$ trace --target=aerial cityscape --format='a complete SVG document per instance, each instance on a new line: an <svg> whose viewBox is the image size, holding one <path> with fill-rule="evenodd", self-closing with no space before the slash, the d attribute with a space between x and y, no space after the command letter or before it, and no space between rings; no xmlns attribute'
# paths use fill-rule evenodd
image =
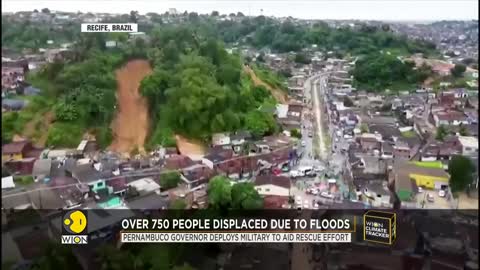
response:
<svg viewBox="0 0 480 270"><path fill-rule="evenodd" d="M128 14L95 12L87 7L75 13L46 8L2 13L2 265L10 269L367 269L478 269L478 20L446 20L424 23L365 20L320 20L260 15L250 16L247 11L224 14L216 10L205 14L172 8L164 12L139 13L133 3ZM397 240L391 248L354 242L350 245L297 243L258 244L188 244L122 245L117 236L120 219L152 215L151 211L190 210L291 210L310 217L331 211L354 211L378 210L396 212ZM89 210L89 248L76 247L71 249L48 243L60 237L63 226L59 214L74 209ZM138 24L137 32L84 32L81 24Z"/></svg>

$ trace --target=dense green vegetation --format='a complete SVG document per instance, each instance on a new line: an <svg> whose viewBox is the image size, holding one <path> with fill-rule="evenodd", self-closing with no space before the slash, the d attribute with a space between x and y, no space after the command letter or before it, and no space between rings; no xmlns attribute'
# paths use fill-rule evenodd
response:
<svg viewBox="0 0 480 270"><path fill-rule="evenodd" d="M255 73L258 78L269 85L273 87L277 88L286 92L288 91L288 88L285 83L286 81L286 77L274 71L268 69L268 68L261 64L256 64L258 65L253 65L251 66Z"/></svg>
<svg viewBox="0 0 480 270"><path fill-rule="evenodd" d="M255 87L243 70L243 64L239 55L233 54L228 54L221 43L209 37L197 36L192 30L185 27L170 26L153 32L148 57L154 66L154 73L142 81L141 88L142 94L148 98L150 114L153 119L153 128L150 145L165 143L169 144L173 141L171 136L176 133L195 138L207 140L212 133L237 130L243 128L249 129L254 128L255 133L260 136L275 130L275 123L272 115L263 113L257 110L264 102L272 102L269 93L263 88Z"/></svg>
<svg viewBox="0 0 480 270"><path fill-rule="evenodd" d="M26 100L30 103L25 109L19 112L8 112L2 113L2 143L10 142L15 134L22 134L27 123L34 120L41 121L43 116L49 109L54 103L54 101L43 96L38 96L34 97L30 97ZM34 137L40 137L42 134L34 133ZM34 127L40 131L41 129Z"/></svg>
<svg viewBox="0 0 480 270"><path fill-rule="evenodd" d="M43 46L49 38L57 44L64 41L75 41L72 59L66 63L53 63L29 80L43 89L44 108L54 113L54 122L48 129L47 145L64 146L75 146L85 131L93 132L103 147L112 141L112 133L109 127L116 108L114 70L132 58L148 58L155 70L141 84L142 94L148 99L151 121L149 138L146 147L151 148L159 144L170 146L175 145L174 134L179 134L207 141L212 133L245 129L251 130L256 136L274 133L277 129L272 113L257 109L275 104L269 92L262 87L255 86L243 70L243 59L237 54L228 54L222 42L238 45L249 45L259 48L269 48L277 52L297 51L295 61L302 63L310 62L307 55L299 51L316 43L318 50L328 51L332 50L341 55L368 55L360 59L354 72L359 88L378 90L414 85L425 78L427 71L414 69L409 63L401 63L392 56L377 53L382 50L403 53L421 52L427 54L435 51L431 44L410 41L389 32L388 27L376 28L362 26L334 29L323 23L310 26L288 20L283 22L262 16L256 17L239 17L233 21L219 21L213 17L189 13L186 21L164 26L161 16L154 16L156 27L140 24L139 29L149 34L149 40L138 39L128 40L127 34L117 33L78 34L78 25L64 25L61 30L42 24L12 22L2 17L2 40L8 47L36 49ZM14 134L20 133L35 114L34 109L32 113L6 114L2 126L2 141L9 141ZM284 76L270 71L260 64L251 66L259 78L273 87L287 91ZM108 20L137 21L138 13L132 12ZM115 49L105 49L106 40L116 40L121 45Z"/></svg>
<svg viewBox="0 0 480 270"><path fill-rule="evenodd" d="M449 182L452 193L462 192L466 190L473 182L474 178L474 174L476 171L475 166L472 160L467 157L463 156L455 156L449 161L448 168L448 172L450 175L450 180Z"/></svg>
<svg viewBox="0 0 480 270"><path fill-rule="evenodd" d="M179 173L177 172L171 172L161 175L160 180L160 182L161 188L165 190L177 187L181 180L181 177Z"/></svg>
<svg viewBox="0 0 480 270"><path fill-rule="evenodd" d="M21 23L17 23L6 19L2 15L2 47L14 48L18 49L27 48L35 49L42 48L46 48L56 46L58 47L60 44L74 41L76 36L80 33L80 28L73 22L66 25L61 28L55 28L46 24L30 22L26 21ZM48 39L54 41L54 44L47 44Z"/></svg>
<svg viewBox="0 0 480 270"><path fill-rule="evenodd" d="M208 194L208 198L209 208L216 209L262 209L263 205L263 200L255 189L254 185L251 183L237 183L232 186L230 183L228 178L221 176L216 176L209 181L207 190Z"/></svg>
<svg viewBox="0 0 480 270"><path fill-rule="evenodd" d="M431 69L426 65L416 68L414 62L403 61L392 55L379 53L372 53L358 59L352 72L355 80L355 86L359 89L373 91L384 91L385 89L396 90L413 90L418 85L422 84L432 73Z"/></svg>
<svg viewBox="0 0 480 270"><path fill-rule="evenodd" d="M461 77L466 70L466 66L462 64L457 64L451 69L451 73L453 77Z"/></svg>
<svg viewBox="0 0 480 270"><path fill-rule="evenodd" d="M141 92L148 99L152 125L151 135L147 146L152 147L159 144L170 146L174 144L173 133L181 134L187 137L207 140L212 133L252 127L258 136L275 131L276 125L271 114L256 111L262 104L273 102L268 91L261 87L254 86L247 75L242 72L243 64L239 55L228 54L221 43L211 37L197 36L192 29L181 26L173 26L154 30L148 43L139 38L133 42L125 42L121 48L112 51L104 48L106 38L122 40L122 36L107 36L103 34L82 36L75 47L75 57L69 64L53 63L36 75L37 80L47 80L54 86L44 93L51 100L55 99L55 104L52 109L55 114L55 121L49 130L47 145L64 146L73 146L78 143L84 131L88 130L96 134L102 146L108 145L112 138L109 126L113 118L116 106L114 70L131 58L148 58L154 67L154 72L142 82ZM12 115L3 126L7 128L2 133L7 139L22 130L22 123L17 123L18 115Z"/></svg>
<svg viewBox="0 0 480 270"><path fill-rule="evenodd" d="M111 132L109 126L114 114L116 103L115 93L116 89L116 83L114 75L115 68L118 67L123 59L118 55L108 54L101 52L97 52L85 60L62 67L61 71L55 74L53 80L57 89L52 94L56 96L56 103L53 107L56 119L48 134L47 145L75 146L79 141L85 130L88 129L94 132L98 135L100 144L104 146L109 144L111 139ZM49 76L47 70L45 70L37 76Z"/></svg>
<svg viewBox="0 0 480 270"><path fill-rule="evenodd" d="M16 113L9 113L2 116L3 120L8 120L2 126L2 141L9 141L14 134L21 134L28 122L48 111L54 112L54 120L51 126L43 132L48 132L46 146L57 146L72 147L77 145L85 131L95 134L100 145L104 147L110 144L113 136L109 127L114 115L116 104L116 83L114 71L127 60L137 55L138 44L125 44L122 50L108 51L104 47L106 39L122 39L121 35L91 34L80 34L73 50L73 55L69 62L57 62L49 64L37 73L29 75L28 81L43 90L41 96L31 98L29 106L23 111Z"/></svg>
<svg viewBox="0 0 480 270"><path fill-rule="evenodd" d="M347 27L336 29L329 27L326 23L320 22L311 26L298 24L288 20L282 23L270 18L261 16L253 18L244 18L238 22L226 21L214 23L215 31L225 42L237 42L250 44L258 48L270 47L275 51L281 52L298 51L313 44L317 44L318 48L329 51L336 51L342 54L349 53L353 55L364 54L385 49L394 52L409 54L418 52L428 54L433 53L435 48L433 44L425 42L418 42L410 41L405 38L397 36L390 32L389 27L376 27L361 25L357 25L354 29Z"/></svg>
<svg viewBox="0 0 480 270"><path fill-rule="evenodd" d="M448 128L444 125L441 125L437 128L436 133L436 140L443 141L445 137L449 134L449 132Z"/></svg>
<svg viewBox="0 0 480 270"><path fill-rule="evenodd" d="M193 12L187 15L186 20L176 23L194 30L198 35L212 37L228 43L236 43L240 45L251 45L258 48L268 47L277 52L299 51L316 43L318 49L329 51L335 51L341 54L359 55L382 50L403 54L420 53L430 54L435 53L433 44L427 42L411 41L403 37L399 37L391 32L388 26L376 27L358 24L354 27L332 28L323 22L318 22L312 25L287 20L283 22L263 16L251 17L237 16L236 20L230 21L217 20L217 16L211 16L199 15ZM47 39L73 41L80 29L70 23L60 29L52 29L47 25L43 26L31 23L18 24L5 19L2 15L2 41L4 45L15 47L36 47L45 43ZM139 14L133 11L129 14L123 14L105 20L105 22L123 22L127 21L136 22ZM155 25L163 25L163 20L159 14L151 13L153 25L139 24L139 30L150 33Z"/></svg>

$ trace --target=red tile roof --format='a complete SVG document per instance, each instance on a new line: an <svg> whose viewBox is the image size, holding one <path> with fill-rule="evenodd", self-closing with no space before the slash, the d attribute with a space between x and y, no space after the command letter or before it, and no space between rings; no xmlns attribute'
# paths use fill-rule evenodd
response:
<svg viewBox="0 0 480 270"><path fill-rule="evenodd" d="M460 121L468 119L467 118L467 117L463 112L455 111L442 111L444 112L439 112L436 114L439 120L452 121L456 120Z"/></svg>
<svg viewBox="0 0 480 270"><path fill-rule="evenodd" d="M16 154L21 153L24 149L29 143L28 141L22 141L18 142L13 142L2 146L2 154Z"/></svg>
<svg viewBox="0 0 480 270"><path fill-rule="evenodd" d="M126 189L127 187L126 179L123 177L120 177L112 179L107 182L107 185L113 188L113 192L116 192L121 191Z"/></svg>
<svg viewBox="0 0 480 270"><path fill-rule="evenodd" d="M265 196L264 199L264 208L269 209L278 209L282 208L282 206L288 203L288 198L289 197L269 195L271 196Z"/></svg>
<svg viewBox="0 0 480 270"><path fill-rule="evenodd" d="M257 176L254 183L256 186L261 185L265 185L269 184L278 186L283 187L289 189L291 186L290 180L289 178L284 176L266 175L259 175L261 176Z"/></svg>
<svg viewBox="0 0 480 270"><path fill-rule="evenodd" d="M189 166L194 165L194 163L188 156L178 155L174 155L166 159L165 163L165 167L168 169L173 169L171 170L178 169L189 167Z"/></svg>

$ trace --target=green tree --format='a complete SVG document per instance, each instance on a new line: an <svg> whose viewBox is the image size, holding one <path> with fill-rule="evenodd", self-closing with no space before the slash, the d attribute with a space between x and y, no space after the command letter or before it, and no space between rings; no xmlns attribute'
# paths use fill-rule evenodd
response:
<svg viewBox="0 0 480 270"><path fill-rule="evenodd" d="M184 201L186 200L181 199L177 199L173 201L172 201L170 205L170 209L178 210L182 210L186 208L187 206L186 202Z"/></svg>
<svg viewBox="0 0 480 270"><path fill-rule="evenodd" d="M176 187L177 187L181 180L181 177L179 173L177 172L171 172L163 174L162 174L160 178L160 185L164 190L169 189Z"/></svg>
<svg viewBox="0 0 480 270"><path fill-rule="evenodd" d="M238 183L232 186L231 192L232 208L235 209L259 209L263 208L263 200L257 191L252 183Z"/></svg>
<svg viewBox="0 0 480 270"><path fill-rule="evenodd" d="M50 14L50 10L48 8L44 8L40 10L42 11L41 12L46 14Z"/></svg>
<svg viewBox="0 0 480 270"><path fill-rule="evenodd" d="M347 96L345 96L343 100L343 105L346 107L353 107L354 105L353 101Z"/></svg>
<svg viewBox="0 0 480 270"><path fill-rule="evenodd" d="M188 20L192 22L194 22L198 21L199 18L198 13L194 12L192 12L188 14Z"/></svg>
<svg viewBox="0 0 480 270"><path fill-rule="evenodd" d="M232 188L229 179L223 176L215 176L209 181L207 190L209 207L218 209L221 208L225 209L229 208L232 202L232 198L231 194Z"/></svg>
<svg viewBox="0 0 480 270"><path fill-rule="evenodd" d="M273 116L267 113L258 110L254 110L249 112L245 116L245 125L247 130L251 131L254 136L259 137L272 132L275 130L276 124Z"/></svg>
<svg viewBox="0 0 480 270"><path fill-rule="evenodd" d="M437 129L436 132L436 140L443 141L446 135L448 135L448 131L446 127L444 125L440 125Z"/></svg>
<svg viewBox="0 0 480 270"><path fill-rule="evenodd" d="M467 128L465 127L467 126L461 125L460 124L459 131L460 135L463 136L469 136L469 133Z"/></svg>
<svg viewBox="0 0 480 270"><path fill-rule="evenodd" d="M141 82L140 90L142 95L146 97L149 103L149 108L152 115L154 115L155 111L160 104L164 104L166 101L165 92L169 87L171 78L171 74L165 70L161 69L156 69L152 74L145 78Z"/></svg>
<svg viewBox="0 0 480 270"><path fill-rule="evenodd" d="M136 23L138 22L138 18L139 14L138 11L136 11L132 10L131 12L130 10L130 14L129 21L132 23Z"/></svg>
<svg viewBox="0 0 480 270"><path fill-rule="evenodd" d="M59 245L58 243L48 242L44 250L45 254L35 261L33 263L31 269L36 270L59 269L67 269L78 270L82 269L82 268L75 256L72 252L72 249L65 246Z"/></svg>
<svg viewBox="0 0 480 270"><path fill-rule="evenodd" d="M77 119L78 119L79 115L75 105L76 104L61 102L57 104L56 104L54 108L56 118L59 120L64 121L73 121Z"/></svg>
<svg viewBox="0 0 480 270"><path fill-rule="evenodd" d="M62 122L56 122L49 128L46 145L51 146L76 147L81 139L84 131L82 125L78 123Z"/></svg>
<svg viewBox="0 0 480 270"><path fill-rule="evenodd" d="M265 58L264 60L265 56L264 53L260 53L256 58L256 61L261 62L265 62Z"/></svg>
<svg viewBox="0 0 480 270"><path fill-rule="evenodd" d="M100 263L100 269L105 270L119 270L136 269L136 265L135 256L131 252L123 250L118 249L112 245L105 244L99 248L97 259Z"/></svg>
<svg viewBox="0 0 480 270"><path fill-rule="evenodd" d="M295 61L296 63L305 64L309 64L311 63L311 59L304 53L299 53L295 54L294 62Z"/></svg>
<svg viewBox="0 0 480 270"><path fill-rule="evenodd" d="M402 61L392 55L377 53L370 53L367 55L363 56L356 61L352 74L354 77L354 82L358 89L359 88L370 91L384 91L385 89L400 90L404 90L410 88L414 88L417 84L421 84L429 74L427 69L414 69L414 62Z"/></svg>
<svg viewBox="0 0 480 270"><path fill-rule="evenodd" d="M211 14L212 17L218 17L219 16L219 12L217 11L212 11Z"/></svg>
<svg viewBox="0 0 480 270"><path fill-rule="evenodd" d="M454 193L464 191L473 181L473 175L475 172L475 167L472 161L468 157L462 156L455 156L449 161L448 168L448 172L450 175L450 182L449 180L451 191Z"/></svg>
<svg viewBox="0 0 480 270"><path fill-rule="evenodd" d="M296 138L301 139L302 137L302 136L301 132L297 129L292 129L290 132L291 136Z"/></svg>
<svg viewBox="0 0 480 270"><path fill-rule="evenodd" d="M452 77L453 76L457 78L462 77L464 72L466 71L466 66L462 64L455 64L455 65L451 70Z"/></svg>
<svg viewBox="0 0 480 270"><path fill-rule="evenodd" d="M366 123L362 123L360 126L361 133L365 133L369 132L369 129L367 124Z"/></svg>

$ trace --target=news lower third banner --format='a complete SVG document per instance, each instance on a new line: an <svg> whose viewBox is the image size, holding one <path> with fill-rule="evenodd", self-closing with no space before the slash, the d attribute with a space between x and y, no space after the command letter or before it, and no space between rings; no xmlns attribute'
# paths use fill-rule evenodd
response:
<svg viewBox="0 0 480 270"><path fill-rule="evenodd" d="M226 246L231 254L238 254L239 258L250 257L255 261L260 260L254 256L266 252L268 258L275 261L284 259L286 264L296 256L295 248L304 249L306 255L339 268L355 265L382 264L382 269L422 269L416 265L424 263L423 256L430 256L431 269L444 269L445 265L456 266L450 269L479 269L464 266L478 261L478 210L350 210L346 209L306 210L219 211L209 210L179 210L91 209L86 210L72 209L67 211L47 210L4 210L2 234L8 241L2 241L2 253L7 254L4 259L15 260L19 248L22 253L38 250L28 258L42 258L51 244L62 244L64 249L95 259L103 254L105 246L117 247L124 251L135 252L157 245L187 252L183 255L185 260L207 257L215 260Z"/></svg>
<svg viewBox="0 0 480 270"><path fill-rule="evenodd" d="M124 243L351 243L351 233L245 233L239 232L227 233L220 233L208 232L204 233L198 232L196 233L180 232L165 233L155 232L150 233L146 232L121 232L121 242Z"/></svg>
<svg viewBox="0 0 480 270"><path fill-rule="evenodd" d="M316 218L280 216L276 217L268 216L261 217L257 216L242 216L215 218L198 217L182 218L129 218L121 220L120 242L125 243L173 243L177 242L188 243L300 243L310 243L314 242L323 243L351 243L351 233L355 232L356 216L346 215L329 218Z"/></svg>
<svg viewBox="0 0 480 270"><path fill-rule="evenodd" d="M137 210L133 209L111 210L96 209L82 210L72 209L67 211L60 211L53 216L50 212L48 220L49 227L62 245L95 245L100 242L111 241L125 244L136 243L317 243L364 244L389 247L406 246L413 248L420 234L434 235L439 232L442 238L451 231L457 239L459 233L467 234L463 238L476 242L478 231L478 211L405 210L301 210L227 211L221 212L213 210ZM37 215L42 211L25 211L14 212L9 217L9 228L13 229L22 226L15 224L16 220L32 223L35 218L20 216ZM45 218L39 218L39 222L44 222Z"/></svg>
<svg viewBox="0 0 480 270"><path fill-rule="evenodd" d="M114 234L119 242L124 243L351 243L359 233L364 236L362 240L389 245L393 244L396 238L396 213L390 212L371 211L358 213L352 213L341 211L278 211L232 212L220 214L219 212L203 210L197 211L183 211L91 210L70 210L64 212L61 218L61 244L88 244L91 239L100 239L101 235ZM359 222L364 225L359 227Z"/></svg>

